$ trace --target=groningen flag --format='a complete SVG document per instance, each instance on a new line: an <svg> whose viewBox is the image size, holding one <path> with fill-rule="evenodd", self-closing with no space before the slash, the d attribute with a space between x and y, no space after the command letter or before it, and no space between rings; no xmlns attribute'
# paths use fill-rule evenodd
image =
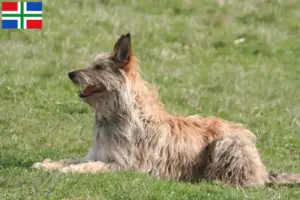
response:
<svg viewBox="0 0 300 200"><path fill-rule="evenodd" d="M2 2L2 29L41 29L42 27L42 2Z"/></svg>

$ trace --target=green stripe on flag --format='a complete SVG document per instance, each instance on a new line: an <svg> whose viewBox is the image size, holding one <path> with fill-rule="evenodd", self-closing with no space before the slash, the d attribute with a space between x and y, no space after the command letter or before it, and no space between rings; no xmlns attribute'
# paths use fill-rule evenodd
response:
<svg viewBox="0 0 300 200"><path fill-rule="evenodd" d="M24 29L24 16L23 18L24 10L24 2L19 3L21 4L21 17L20 15L21 19L20 18L21 21L21 29Z"/></svg>
<svg viewBox="0 0 300 200"><path fill-rule="evenodd" d="M21 16L28 17L42 17L42 14L24 14ZM18 14L2 14L2 17L19 17L22 15Z"/></svg>

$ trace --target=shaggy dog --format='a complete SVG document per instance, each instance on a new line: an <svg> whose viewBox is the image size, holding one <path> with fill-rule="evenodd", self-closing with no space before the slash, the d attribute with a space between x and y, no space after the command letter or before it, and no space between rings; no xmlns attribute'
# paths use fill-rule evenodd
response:
<svg viewBox="0 0 300 200"><path fill-rule="evenodd" d="M196 116L184 117L171 114L164 110L156 92L148 83L141 79L131 47L131 38L129 33L121 36L116 43L112 52L99 55L84 69L79 69L68 74L73 83L83 88L78 95L95 110L95 128L93 141L90 149L86 156L80 159L70 159L53 162L46 160L41 163L36 163L32 167L65 172L92 173L108 171L117 171L124 170L148 173L155 177L188 181L197 181L203 179L209 180L216 179L238 187L258 186L271 183L300 184L300 174L290 173L268 174L255 145L256 136L241 125L213 117L202 118Z"/></svg>

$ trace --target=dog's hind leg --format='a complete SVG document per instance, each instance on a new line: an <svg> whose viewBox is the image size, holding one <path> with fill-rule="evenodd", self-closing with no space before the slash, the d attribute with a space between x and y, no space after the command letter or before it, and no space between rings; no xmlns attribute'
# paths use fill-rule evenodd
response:
<svg viewBox="0 0 300 200"><path fill-rule="evenodd" d="M208 166L206 170L206 178L213 179L221 180L225 182L238 187L240 186L244 187L257 186L264 185L268 177L268 174L257 150L255 146L255 139L252 134L236 133L231 133L224 136L224 138L214 142L208 149L208 153L209 157Z"/></svg>

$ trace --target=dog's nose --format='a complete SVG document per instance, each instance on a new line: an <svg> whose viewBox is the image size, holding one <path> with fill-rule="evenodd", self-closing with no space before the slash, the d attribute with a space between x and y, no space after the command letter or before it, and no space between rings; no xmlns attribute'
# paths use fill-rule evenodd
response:
<svg viewBox="0 0 300 200"><path fill-rule="evenodd" d="M76 74L73 70L72 72L69 72L68 75L71 80L75 78Z"/></svg>

